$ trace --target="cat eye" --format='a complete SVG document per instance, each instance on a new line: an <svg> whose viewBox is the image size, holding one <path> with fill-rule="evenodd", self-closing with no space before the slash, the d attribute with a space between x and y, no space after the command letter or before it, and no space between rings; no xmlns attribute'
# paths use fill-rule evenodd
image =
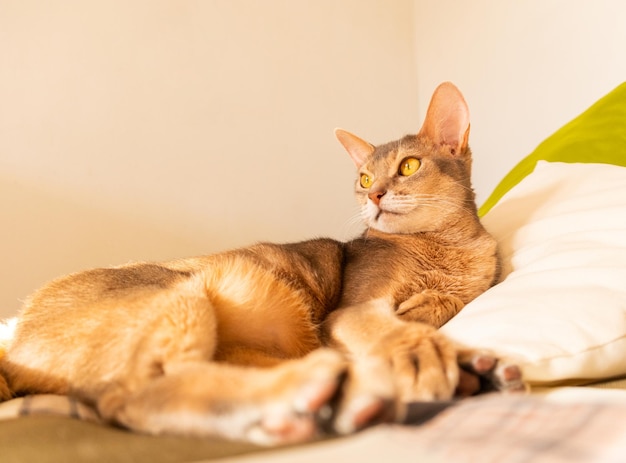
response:
<svg viewBox="0 0 626 463"><path fill-rule="evenodd" d="M412 157L407 157L400 163L399 170L399 174L403 176L409 176L415 173L419 168L421 164L420 160L416 158Z"/></svg>
<svg viewBox="0 0 626 463"><path fill-rule="evenodd" d="M370 188L373 182L371 177L367 174L363 173L360 177L360 183L361 187L366 188Z"/></svg>

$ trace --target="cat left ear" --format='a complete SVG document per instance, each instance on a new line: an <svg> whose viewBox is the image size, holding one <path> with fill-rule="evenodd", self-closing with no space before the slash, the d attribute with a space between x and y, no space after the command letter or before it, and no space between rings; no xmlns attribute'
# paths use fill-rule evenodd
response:
<svg viewBox="0 0 626 463"><path fill-rule="evenodd" d="M419 133L420 136L425 136L438 145L448 145L451 149L453 155L462 155L467 148L470 128L469 109L462 94L456 86L450 82L444 82L437 87L431 99L424 123Z"/></svg>
<svg viewBox="0 0 626 463"><path fill-rule="evenodd" d="M337 128L335 131L335 135L339 142L343 145L355 164L357 168L360 168L367 160L374 151L376 147L365 141L353 134L342 129Z"/></svg>

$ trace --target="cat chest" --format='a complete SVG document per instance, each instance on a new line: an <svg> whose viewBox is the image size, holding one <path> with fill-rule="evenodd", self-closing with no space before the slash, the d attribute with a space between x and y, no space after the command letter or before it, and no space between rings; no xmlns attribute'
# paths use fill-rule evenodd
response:
<svg viewBox="0 0 626 463"><path fill-rule="evenodd" d="M435 245L430 243L412 243L412 246L400 246L391 244L371 246L367 249L361 245L357 253L352 253L346 263L344 278L344 295L342 305L357 303L380 297L392 297L397 303L405 300L412 295L425 289L435 289L455 293L464 293L467 285L472 285L477 274L481 272L479 260L476 256L463 250Z"/></svg>

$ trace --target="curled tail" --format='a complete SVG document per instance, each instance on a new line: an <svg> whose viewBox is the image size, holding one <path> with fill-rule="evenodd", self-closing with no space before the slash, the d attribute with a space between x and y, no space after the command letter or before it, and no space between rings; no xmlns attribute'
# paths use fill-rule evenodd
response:
<svg viewBox="0 0 626 463"><path fill-rule="evenodd" d="M1 367L2 360L13 339L13 335L17 324L17 317L1 320L0 321L0 367ZM0 368L0 402L12 398L12 394L7 383L5 378L2 375L2 369Z"/></svg>

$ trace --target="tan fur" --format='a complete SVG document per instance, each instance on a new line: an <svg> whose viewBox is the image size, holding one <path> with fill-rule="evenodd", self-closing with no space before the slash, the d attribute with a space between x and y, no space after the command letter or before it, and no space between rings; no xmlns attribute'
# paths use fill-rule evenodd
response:
<svg viewBox="0 0 626 463"><path fill-rule="evenodd" d="M356 185L368 229L362 237L346 243L323 239L283 245L261 244L216 255L153 264L147 263L87 271L53 281L34 294L24 306L14 338L0 362L0 369L13 394L46 393L72 394L96 406L103 418L141 432L223 436L266 444L306 441L317 435L320 418L341 386L344 394L331 419L334 431L346 433L401 412L398 404L417 399L450 399L459 381L458 350L436 330L467 303L495 282L497 275L496 244L478 222L469 178L471 157L467 143L469 124L465 102L455 86L443 84L435 93L421 133L377 148L344 130L336 133L359 169L375 178L368 191ZM421 159L421 168L411 177L398 177L398 164L409 155ZM8 399L9 389L0 381L0 397Z"/></svg>

